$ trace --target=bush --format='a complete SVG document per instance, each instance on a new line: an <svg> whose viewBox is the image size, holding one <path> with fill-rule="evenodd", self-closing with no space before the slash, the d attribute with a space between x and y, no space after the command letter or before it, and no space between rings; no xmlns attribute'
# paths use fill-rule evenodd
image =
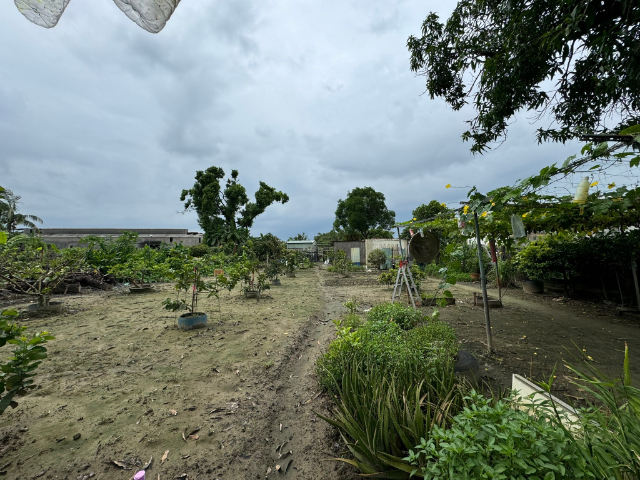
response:
<svg viewBox="0 0 640 480"><path fill-rule="evenodd" d="M450 427L445 429L437 425L430 431L429 438L425 437L404 459L416 467L417 473L425 478L450 479L480 479L484 478L517 479L553 479L557 478L570 479L582 477L573 473L584 471L584 462L577 453L569 435L561 426L551 422L546 411L534 407L529 412L520 410L511 397L495 402L474 392L467 398L471 405L455 416Z"/></svg>
<svg viewBox="0 0 640 480"><path fill-rule="evenodd" d="M452 360L457 352L457 344L454 331L448 325L436 320L429 320L419 327L406 331L402 330L397 322L385 320L369 320L360 327L361 319L355 315L347 315L342 321L336 322L338 329L338 337L330 346L326 354L319 358L316 365L316 373L322 387L335 392L341 385L343 377L352 361L358 360L369 370L380 371L392 376L400 372L403 376L415 371L418 379L439 363L447 363ZM378 318L388 318L380 314ZM406 386L403 382L401 388Z"/></svg>
<svg viewBox="0 0 640 480"><path fill-rule="evenodd" d="M378 283L389 286L390 285L395 283L397 275L397 270L395 269L391 269L386 272L381 273L378 277Z"/></svg>
<svg viewBox="0 0 640 480"><path fill-rule="evenodd" d="M374 307L367 313L367 319L371 322L395 322L402 330L408 330L414 327L426 318L420 311L399 303L385 303Z"/></svg>
<svg viewBox="0 0 640 480"><path fill-rule="evenodd" d="M389 476L378 476L378 478L408 478L408 473L397 477L398 471L410 472L413 468L401 458L436 425L446 426L463 405L464 397L453 370L453 353L442 348L447 343L454 350L456 345L452 329L435 321L409 331L403 331L394 322L368 322L358 330L333 342L327 355L318 361L318 378L331 381L330 388L336 407L333 418L319 416L337 428L355 459L339 459L358 467L363 474L386 472ZM332 369L333 378L326 377L327 369ZM446 331L445 338L438 339Z"/></svg>
<svg viewBox="0 0 640 480"><path fill-rule="evenodd" d="M210 253L210 247L203 243L200 244L187 247L192 258L193 257L203 257Z"/></svg>
<svg viewBox="0 0 640 480"><path fill-rule="evenodd" d="M369 254L367 258L368 266L378 268L387 261L387 255L383 250L379 249L373 249Z"/></svg>

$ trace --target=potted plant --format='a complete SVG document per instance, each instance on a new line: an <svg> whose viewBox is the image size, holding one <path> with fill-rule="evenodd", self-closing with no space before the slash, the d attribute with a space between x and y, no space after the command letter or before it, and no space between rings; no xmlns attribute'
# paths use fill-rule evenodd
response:
<svg viewBox="0 0 640 480"><path fill-rule="evenodd" d="M292 250L288 250L286 254L286 276L290 278L296 278L295 272L296 267L297 268L299 262L298 257L298 252Z"/></svg>
<svg viewBox="0 0 640 480"><path fill-rule="evenodd" d="M53 245L44 243L40 238L23 235L18 235L11 238L4 244L0 245L0 279L6 287L16 292L35 297L38 301L27 308L31 311L42 311L53 312L62 310L62 304L58 302L51 302L53 291L64 279L67 275L79 269L84 264L84 255L81 249L71 249L59 250Z"/></svg>
<svg viewBox="0 0 640 480"><path fill-rule="evenodd" d="M439 272L441 279L434 294L421 293L421 299L424 306L433 306L437 305L442 307L448 305L455 305L455 298L449 288L455 284L456 280L455 276L449 276L447 267L442 267ZM442 296L437 296L441 293L442 291Z"/></svg>
<svg viewBox="0 0 640 480"><path fill-rule="evenodd" d="M199 294L204 291L210 291L209 296L213 295L217 295L217 289L203 281L200 274L200 261L194 259L193 261L184 263L181 269L172 271L172 275L176 282L175 289L178 291L176 300L168 298L162 303L165 309L171 311L176 312L186 310L188 311L180 315L178 319L178 328L185 330L207 326L207 317L206 313L197 311ZM179 298L182 292L184 298Z"/></svg>
<svg viewBox="0 0 640 480"><path fill-rule="evenodd" d="M109 273L118 278L127 280L133 285L129 287L130 293L146 293L154 291L154 286L147 281L156 273L163 267L156 263L156 252L146 244L144 247L135 251L130 255L126 259L123 263L119 263L110 268Z"/></svg>
<svg viewBox="0 0 640 480"><path fill-rule="evenodd" d="M285 272L285 268L284 261L278 258L277 260L270 262L266 269L265 273L268 278L271 282L271 285L276 286L280 286L282 281L277 277Z"/></svg>
<svg viewBox="0 0 640 480"><path fill-rule="evenodd" d="M374 267L372 268L381 269L386 266L387 256L385 252L381 249L373 249L369 254L367 260L369 268Z"/></svg>

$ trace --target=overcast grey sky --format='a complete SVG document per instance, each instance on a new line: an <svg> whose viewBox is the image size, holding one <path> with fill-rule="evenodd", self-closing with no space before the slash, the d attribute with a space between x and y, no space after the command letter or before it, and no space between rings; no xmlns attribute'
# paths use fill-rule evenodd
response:
<svg viewBox="0 0 640 480"><path fill-rule="evenodd" d="M444 189L447 182L457 186L477 185L482 191L512 183L578 151L579 145L536 144L533 126L524 113L511 128L507 142L487 154L472 156L460 137L471 111L453 112L440 100L423 95L425 79L410 72L406 38L419 33L422 21L432 9L446 18L455 1L309 0L183 0L163 31L156 35L145 32L124 16L110 0L72 0L57 27L47 30L27 22L10 1L0 2L0 184L24 197L21 211L43 217L45 227L198 228L195 213L181 214L180 191L193 185L195 171L214 165L240 171L240 180L252 196L260 180L290 195L289 204L271 206L256 222L251 234L272 232L283 239L304 231L311 236L331 229L337 202L355 187L370 186L384 193L398 220L408 220L413 208L434 199L454 205L465 197L467 189Z"/></svg>

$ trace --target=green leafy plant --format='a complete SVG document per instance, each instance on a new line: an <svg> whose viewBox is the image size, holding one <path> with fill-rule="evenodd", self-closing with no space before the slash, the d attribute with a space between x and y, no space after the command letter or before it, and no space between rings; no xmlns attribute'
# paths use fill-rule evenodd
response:
<svg viewBox="0 0 640 480"><path fill-rule="evenodd" d="M48 305L51 299L53 289L62 282L68 274L81 268L84 263L84 253L78 249L67 249L60 251L53 245L46 244L38 237L22 235L16 235L0 246L0 280L7 287L20 293L36 297L39 305L44 306Z"/></svg>
<svg viewBox="0 0 640 480"><path fill-rule="evenodd" d="M425 315L420 311L409 306L398 303L383 303L372 308L367 314L367 319L371 322L395 322L402 330L408 330L413 328L426 319Z"/></svg>
<svg viewBox="0 0 640 480"><path fill-rule="evenodd" d="M565 429L549 420L548 410L534 404L528 405L528 411L522 411L513 396L494 401L472 391L466 399L467 405L452 418L450 425L435 425L403 459L415 467L410 473L428 479L456 480L461 479L543 479L548 480L582 478L586 463L578 453Z"/></svg>
<svg viewBox="0 0 640 480"><path fill-rule="evenodd" d="M356 298L357 297L352 297L351 299L344 303L343 302L343 306L348 312L351 315L355 314L357 310L360 305Z"/></svg>
<svg viewBox="0 0 640 480"><path fill-rule="evenodd" d="M147 245L142 248L136 249L126 257L122 263L118 263L114 265L109 269L109 273L117 278L127 280L137 287L143 287L147 285L150 280L164 277L166 273L165 264L158 262L158 254L156 250Z"/></svg>
<svg viewBox="0 0 640 480"><path fill-rule="evenodd" d="M386 272L384 272L379 275L377 280L380 284L384 285L389 286L395 283L397 275L397 270L395 269L390 269Z"/></svg>
<svg viewBox="0 0 640 480"><path fill-rule="evenodd" d="M379 269L381 264L385 264L387 260L387 256L385 252L381 249L373 249L369 254L367 260L368 265L375 268Z"/></svg>
<svg viewBox="0 0 640 480"><path fill-rule="evenodd" d="M36 387L33 378L36 374L36 369L47 356L47 350L44 344L56 337L45 331L34 334L30 338L24 335L25 327L17 325L11 321L18 316L18 311L11 309L0 311L0 348L4 348L7 344L16 345L7 363L0 364L0 416L9 407L15 408L18 404L14 398L25 395Z"/></svg>
<svg viewBox="0 0 640 480"><path fill-rule="evenodd" d="M632 386L628 347L625 343L623 367L623 378L617 379L606 375L597 368L587 354L579 350L579 356L574 355L576 366L567 365L575 376L574 384L591 396L588 407L578 410L578 429L565 427L560 416L556 409L557 424L566 430L586 466L585 471L593 478L602 478L620 480L628 480L640 478L640 458L636 452L640 452L640 389ZM540 384L544 391L550 392L553 385L553 374L548 381Z"/></svg>
<svg viewBox="0 0 640 480"><path fill-rule="evenodd" d="M349 272L353 271L353 266L351 261L347 257L345 250L338 250L334 252L331 260L333 269L334 272L340 275L347 276Z"/></svg>

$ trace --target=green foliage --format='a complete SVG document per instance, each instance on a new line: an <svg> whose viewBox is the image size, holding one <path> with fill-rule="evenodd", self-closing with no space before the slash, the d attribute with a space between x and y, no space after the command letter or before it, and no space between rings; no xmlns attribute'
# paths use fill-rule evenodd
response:
<svg viewBox="0 0 640 480"><path fill-rule="evenodd" d="M373 249L369 254L367 260L368 265L373 267L378 268L387 261L387 256L385 252L381 249Z"/></svg>
<svg viewBox="0 0 640 480"><path fill-rule="evenodd" d="M113 238L107 238L95 236L88 236L81 239L79 243L85 247L86 260L87 264L104 274L108 273L115 265L122 264L128 261L129 257L136 251L136 246L138 234L130 231L123 231L120 236Z"/></svg>
<svg viewBox="0 0 640 480"><path fill-rule="evenodd" d="M540 239L531 243L516 255L514 259L514 265L526 274L530 279L541 280L552 278L567 278L576 273L576 265L575 260L578 253L578 244L573 235L559 233L555 235L547 235Z"/></svg>
<svg viewBox="0 0 640 480"><path fill-rule="evenodd" d="M568 366L575 376L575 385L590 395L596 401L578 412L579 424L581 428L577 430L571 429L567 430L586 465L586 472L593 478L603 478L621 480L640 478L640 458L637 454L640 449L640 390L632 386L628 352L628 348L625 343L625 350L622 379L616 379L606 375L597 369L586 354L580 351L574 362L581 367ZM548 382L540 385L547 391L551 391L553 375Z"/></svg>
<svg viewBox="0 0 640 480"><path fill-rule="evenodd" d="M286 249L286 244L273 234L269 233L264 235L262 234L258 237L254 237L251 239L253 244L253 250L257 259L264 262L269 258L269 263L274 262L283 257Z"/></svg>
<svg viewBox="0 0 640 480"><path fill-rule="evenodd" d="M327 353L317 361L316 371L320 384L325 388L334 390L341 383L343 375L354 358L362 362L367 362L368 368L381 371L389 375L394 375L406 368L412 371L428 371L435 363L451 361L457 352L457 344L454 331L445 324L437 320L426 318L418 313L411 318L403 311L398 315L399 321L391 317L395 310L372 309L367 316L368 320L361 327L351 314L342 322L336 324L338 329L338 338L331 344ZM402 330L401 325L415 324L418 314L422 323L417 327L410 330Z"/></svg>
<svg viewBox="0 0 640 480"><path fill-rule="evenodd" d="M17 311L11 309L0 312L0 349L8 344L16 345L7 363L0 364L0 416L10 405L13 409L17 406L16 397L22 396L37 387L33 379L37 368L47 356L47 350L44 344L55 337L46 331L34 334L31 338L22 335L26 329L11 322L18 315Z"/></svg>
<svg viewBox="0 0 640 480"><path fill-rule="evenodd" d="M18 292L37 297L39 305L48 305L54 288L70 273L80 268L84 262L84 253L78 249L68 249L60 251L53 245L46 244L38 237L22 235L16 235L9 239L6 244L0 245L0 282Z"/></svg>
<svg viewBox="0 0 640 480"><path fill-rule="evenodd" d="M232 170L231 178L227 179L224 191L220 185L220 181L224 178L225 174L221 168L213 166L204 171L197 171L193 188L182 191L180 199L185 202L184 206L186 210L194 209L198 215L198 221L205 233L205 243L214 246L228 244L236 245L245 243L249 236L249 231L256 217L263 213L267 207L276 202L286 203L289 199L288 195L273 188L262 182L255 194L255 202L250 202L245 189L238 181L238 170Z"/></svg>
<svg viewBox="0 0 640 480"><path fill-rule="evenodd" d="M383 272L379 275L377 280L380 284L389 286L395 283L397 275L397 269L392 268L385 272Z"/></svg>
<svg viewBox="0 0 640 480"><path fill-rule="evenodd" d="M427 77L426 87L431 97L442 97L456 111L468 103L475 105L477 115L469 121L470 129L462 135L463 139L473 141L472 152L483 152L490 143L505 137L510 119L520 110L535 110L541 116L546 113L557 123L557 128L540 128L537 133L538 140L567 141L575 136L575 125L590 131L606 132L605 119L611 115L620 116L623 125L634 125L639 117L640 75L635 27L640 21L640 6L635 2L626 1L602 2L595 0L537 0L507 4L497 1L460 0L448 20L442 24L436 13L431 13L422 24L422 37L409 37L407 45L411 54L411 70ZM548 84L556 85L549 93Z"/></svg>
<svg viewBox="0 0 640 480"><path fill-rule="evenodd" d="M114 277L127 280L137 286L142 286L147 282L151 280L164 277L166 271L165 264L158 261L158 251L146 245L142 248L137 248L126 257L122 263L118 263L110 267L109 271Z"/></svg>
<svg viewBox="0 0 640 480"><path fill-rule="evenodd" d="M293 237L289 237L288 241L301 241L308 240L308 238L307 234L303 232L302 234L297 234L297 235Z"/></svg>
<svg viewBox="0 0 640 480"><path fill-rule="evenodd" d="M14 194L11 190L3 188L0 192L0 228L9 233L13 233L18 226L22 226L34 229L37 229L36 223L43 223L42 219L34 215L18 213L18 205L20 202L21 197Z"/></svg>
<svg viewBox="0 0 640 480"><path fill-rule="evenodd" d="M338 274L345 276L347 276L349 272L353 270L353 266L352 262L348 259L345 250L338 250L334 252L331 260L333 271Z"/></svg>
<svg viewBox="0 0 640 480"><path fill-rule="evenodd" d="M343 305L350 315L354 315L360 305L356 298L354 297L347 301L347 302L343 303Z"/></svg>
<svg viewBox="0 0 640 480"><path fill-rule="evenodd" d="M447 429L437 425L403 459L416 467L416 473L427 479L457 480L496 479L543 479L548 480L582 478L582 474L575 475L574 471L583 472L585 463L577 453L567 432L560 426L550 421L546 411L534 405L528 412L520 410L513 396L495 402L473 391L466 399L469 405L456 415Z"/></svg>
<svg viewBox="0 0 640 480"><path fill-rule="evenodd" d="M317 245L321 245L330 246L332 241L341 241L345 240L344 232L333 229L329 232L323 233L319 233L313 238Z"/></svg>
<svg viewBox="0 0 640 480"><path fill-rule="evenodd" d="M435 338L426 333L437 321L405 333L393 322L369 322L354 332L348 330L333 342L328 353L317 362L318 377L337 395L332 397L337 408L331 418L319 415L339 430L354 459L336 459L352 464L366 474L385 472L380 478L407 478L413 467L401 459L404 453L418 443L420 438L426 437L434 424L446 425L463 404L463 396L453 373L451 351L440 350L430 342ZM401 477L398 472L405 472Z"/></svg>
<svg viewBox="0 0 640 480"><path fill-rule="evenodd" d="M409 306L398 303L383 303L372 308L367 314L367 319L371 322L395 322L402 330L409 330L415 327L421 322L425 320L424 313Z"/></svg>
<svg viewBox="0 0 640 480"><path fill-rule="evenodd" d="M205 243L199 243L201 244L190 246L188 248L189 252L192 257L203 257L209 254L210 252L210 247Z"/></svg>
<svg viewBox="0 0 640 480"><path fill-rule="evenodd" d="M395 222L395 213L386 207L384 194L376 191L370 187L365 187L361 188L356 188L349 192L345 200L339 200L334 223L334 229L338 230L342 229L347 234L357 233L364 238L371 238L371 230L376 229L389 230Z"/></svg>

